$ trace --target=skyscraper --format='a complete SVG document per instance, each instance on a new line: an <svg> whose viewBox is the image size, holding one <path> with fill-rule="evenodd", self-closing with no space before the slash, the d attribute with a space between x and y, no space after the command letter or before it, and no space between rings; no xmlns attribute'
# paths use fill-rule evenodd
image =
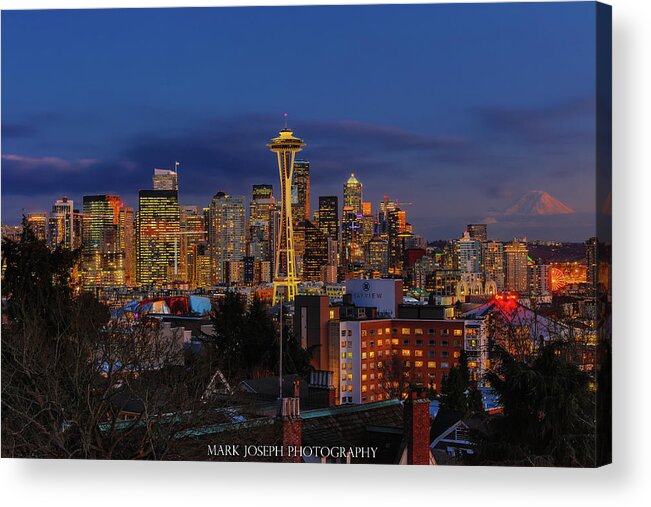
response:
<svg viewBox="0 0 651 507"><path fill-rule="evenodd" d="M273 299L274 303L280 301L281 297L285 301L293 301L297 291L298 282L296 274L296 264L293 233L291 191L294 163L296 153L301 151L305 143L300 139L293 136L293 132L286 127L279 132L279 136L271 140L267 145L272 152L276 153L281 185L281 204L274 265L274 292Z"/></svg>
<svg viewBox="0 0 651 507"><path fill-rule="evenodd" d="M484 277L487 284L493 282L495 285L496 291L503 291L505 286L504 246L502 242L495 241L491 241L483 244L482 256L483 260Z"/></svg>
<svg viewBox="0 0 651 507"><path fill-rule="evenodd" d="M467 224L467 231L469 234L470 238L475 239L481 242L487 241L487 224Z"/></svg>
<svg viewBox="0 0 651 507"><path fill-rule="evenodd" d="M461 273L482 273L481 262L481 258L482 244L480 240L472 237L467 230L457 242L458 267Z"/></svg>
<svg viewBox="0 0 651 507"><path fill-rule="evenodd" d="M48 238L50 246L53 249L59 246L69 250L75 248L75 239L74 235L75 229L73 225L74 205L73 201L64 196L63 198L56 201L52 207L48 223Z"/></svg>
<svg viewBox="0 0 651 507"><path fill-rule="evenodd" d="M278 206L272 192L272 185L253 185L252 198L249 208L249 229L248 233L249 241L249 254L253 257L255 261L271 261L273 256L272 239L272 229L274 212Z"/></svg>
<svg viewBox="0 0 651 507"><path fill-rule="evenodd" d="M29 226L33 231L38 240L47 241L47 231L48 227L47 214L45 213L29 213L27 216L27 222Z"/></svg>
<svg viewBox="0 0 651 507"><path fill-rule="evenodd" d="M85 195L83 199L83 207L84 223L82 247L82 273L84 287L102 287L123 285L125 276L124 270L125 252L120 247L119 222L122 204L119 195Z"/></svg>
<svg viewBox="0 0 651 507"><path fill-rule="evenodd" d="M505 268L506 273L505 288L508 290L523 293L528 292L529 285L528 282L528 250L525 243L514 240L504 247L505 257Z"/></svg>
<svg viewBox="0 0 651 507"><path fill-rule="evenodd" d="M178 175L175 170L161 169L157 168L154 169L153 182L153 186L154 190L173 190L178 191Z"/></svg>
<svg viewBox="0 0 651 507"><path fill-rule="evenodd" d="M310 281L319 281L321 278L321 267L328 263L328 242L327 238L321 231L318 226L309 220L304 220L305 234L305 252L303 260L303 279Z"/></svg>
<svg viewBox="0 0 651 507"><path fill-rule="evenodd" d="M347 271L352 268L353 263L363 261L362 234L362 185L357 179L353 173L343 186L343 202L341 228L341 252L343 268Z"/></svg>
<svg viewBox="0 0 651 507"><path fill-rule="evenodd" d="M405 234L407 235L406 213L398 208L388 212L387 223L387 235L389 254L389 265L388 270L390 274L399 275L402 273Z"/></svg>
<svg viewBox="0 0 651 507"><path fill-rule="evenodd" d="M123 204L120 208L118 222L119 249L124 252L124 284L129 286L136 285L136 249L135 216L133 208Z"/></svg>
<svg viewBox="0 0 651 507"><path fill-rule="evenodd" d="M319 196L318 226L322 233L328 238L339 242L339 216L338 200L337 196Z"/></svg>
<svg viewBox="0 0 651 507"><path fill-rule="evenodd" d="M310 165L309 161L301 160L295 160L294 167L292 185L292 214L294 221L294 225L302 223L302 221L310 219Z"/></svg>
<svg viewBox="0 0 651 507"><path fill-rule="evenodd" d="M367 267L369 270L379 272L381 276L387 276L389 264L389 248L387 240L383 239L380 235L375 235L368 244L367 253Z"/></svg>
<svg viewBox="0 0 651 507"><path fill-rule="evenodd" d="M198 278L197 270L198 270L197 258L200 244L206 242L206 236L203 210L199 207L195 206L180 206L180 237L179 260L179 278L187 283L192 287L196 287Z"/></svg>
<svg viewBox="0 0 651 507"><path fill-rule="evenodd" d="M218 192L213 198L210 205L208 234L212 263L212 275L214 283L221 284L226 283L229 278L234 279L232 271L226 274L224 262L241 261L246 255L246 241L245 200L242 196L235 197L228 195L223 192Z"/></svg>
<svg viewBox="0 0 651 507"><path fill-rule="evenodd" d="M174 190L140 190L139 195L139 208L137 216L137 281L140 285L158 283L167 284L175 278L174 270L178 271L178 246L180 227L180 222L178 200L178 192Z"/></svg>

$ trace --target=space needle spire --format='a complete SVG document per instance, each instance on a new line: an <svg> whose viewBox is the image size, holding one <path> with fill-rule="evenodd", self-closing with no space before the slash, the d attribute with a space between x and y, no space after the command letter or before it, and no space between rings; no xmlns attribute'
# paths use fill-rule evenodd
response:
<svg viewBox="0 0 651 507"><path fill-rule="evenodd" d="M274 289L273 296L274 304L283 301L293 301L297 293L298 281L296 273L296 265L292 219L291 191L295 154L301 150L305 144L302 140L294 136L292 131L287 127L287 113L284 113L284 128L279 132L279 136L271 139L267 145L272 152L276 153L280 179L281 193L281 205L279 234L277 234L273 284Z"/></svg>

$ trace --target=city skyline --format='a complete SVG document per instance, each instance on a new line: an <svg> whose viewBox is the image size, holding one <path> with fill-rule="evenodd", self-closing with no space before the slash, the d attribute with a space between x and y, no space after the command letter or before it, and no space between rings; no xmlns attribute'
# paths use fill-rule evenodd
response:
<svg viewBox="0 0 651 507"><path fill-rule="evenodd" d="M455 238L466 224L498 216L490 228L495 239L508 240L515 236L580 242L594 234L594 220L588 212L594 205L594 65L590 57L595 27L586 21L591 4L564 4L561 18L552 6L496 4L469 10L460 5L355 7L271 9L163 9L152 11L66 11L2 13L11 19L3 33L3 206L3 224L19 223L21 211L44 211L63 194L79 202L83 194L117 194L133 208L154 167L170 168L179 160L179 204L206 206L217 192L249 196L252 184L276 183L276 167L264 148L264 140L281 126L283 111L308 145L300 157L310 161L312 210L320 196L341 195L341 184L353 171L364 184L365 199L376 207L384 195L414 205L409 208L409 222L428 240ZM269 49L258 46L261 39L283 51L282 40L261 20L266 14L288 20L292 27L292 49L300 64L288 79L267 63ZM500 217L498 213L532 190L543 190L574 210L574 214ZM315 26L329 26L335 16L340 21L331 37L303 38ZM263 31L255 44L232 32L241 26ZM180 35L169 40L157 36L174 21L180 19ZM445 47L432 66L420 48ZM395 33L376 32L372 27L391 16ZM495 22L506 35L522 38L518 48L506 43L509 37L495 37ZM417 18L426 10L437 26L426 31ZM121 28L121 42L113 44L107 28L116 24ZM370 62L359 66L351 47L361 47ZM465 39L459 41L449 23L462 22ZM56 69L70 69L54 74L46 89L39 77ZM220 51L227 36L237 41L232 52ZM79 36L89 39L85 48L70 46ZM43 49L38 37L49 37L53 42ZM129 44L140 49L128 54ZM102 54L104 64L92 58ZM32 33L30 41L20 34Z"/></svg>

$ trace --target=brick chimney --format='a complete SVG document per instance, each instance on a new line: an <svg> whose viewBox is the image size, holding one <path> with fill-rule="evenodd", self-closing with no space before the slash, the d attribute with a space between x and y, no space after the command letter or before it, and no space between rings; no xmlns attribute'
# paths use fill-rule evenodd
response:
<svg viewBox="0 0 651 507"><path fill-rule="evenodd" d="M430 465L430 401L425 396L425 390L414 390L410 392L410 397L404 403L404 434L407 446L407 464L414 465Z"/></svg>
<svg viewBox="0 0 651 507"><path fill-rule="evenodd" d="M299 463L301 460L299 453L294 452L292 456L288 455L288 448L292 447L297 448L301 446L302 440L302 422L300 416L300 399L297 397L279 399L279 412L278 416L281 424L281 432L282 444L284 448L283 462L295 463ZM298 389L295 384L295 393Z"/></svg>
<svg viewBox="0 0 651 507"><path fill-rule="evenodd" d="M314 370L310 372L310 378L308 386L308 396L313 407L334 407L336 404L336 390L333 384L333 378L334 374L332 371L318 370Z"/></svg>

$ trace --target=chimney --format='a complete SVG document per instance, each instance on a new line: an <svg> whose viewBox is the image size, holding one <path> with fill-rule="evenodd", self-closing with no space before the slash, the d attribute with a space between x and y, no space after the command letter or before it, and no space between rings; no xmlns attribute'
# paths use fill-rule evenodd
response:
<svg viewBox="0 0 651 507"><path fill-rule="evenodd" d="M330 407L334 407L336 404L336 391L333 382L334 373L332 371L318 370L312 370L310 373L310 378L308 386L308 396L312 406L318 406L319 408Z"/></svg>
<svg viewBox="0 0 651 507"><path fill-rule="evenodd" d="M300 416L300 399L297 397L279 399L279 412L278 416L281 424L281 433L283 450L284 450L282 461L290 463L301 463L300 453L296 452L290 453L288 448L300 448L302 441L302 422Z"/></svg>
<svg viewBox="0 0 651 507"><path fill-rule="evenodd" d="M404 431L407 447L407 464L414 465L430 465L430 401L425 396L425 389L420 390L412 390L409 397L404 403Z"/></svg>

